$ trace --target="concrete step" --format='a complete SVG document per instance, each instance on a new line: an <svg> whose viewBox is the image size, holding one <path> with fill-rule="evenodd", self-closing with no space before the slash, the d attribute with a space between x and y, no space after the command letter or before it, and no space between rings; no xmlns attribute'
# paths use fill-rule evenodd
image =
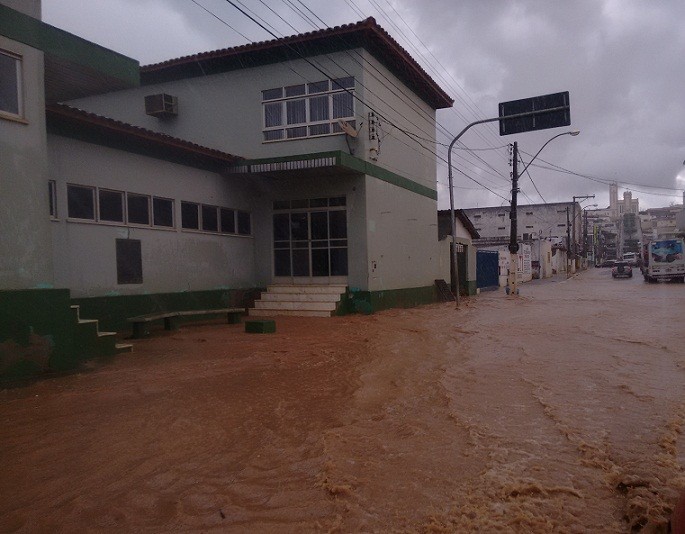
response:
<svg viewBox="0 0 685 534"><path fill-rule="evenodd" d="M277 284L268 286L267 291L271 293L309 294L335 294L340 295L346 292L346 286L342 285L279 285Z"/></svg>
<svg viewBox="0 0 685 534"><path fill-rule="evenodd" d="M255 301L255 309L285 310L318 311L326 311L331 312L336 309L336 302L313 302L291 301L281 300L283 301Z"/></svg>
<svg viewBox="0 0 685 534"><path fill-rule="evenodd" d="M116 343L118 344L115 344L115 348L116 354L124 353L128 353L132 352L133 348L133 344Z"/></svg>
<svg viewBox="0 0 685 534"><path fill-rule="evenodd" d="M271 302L284 300L296 302L339 302L342 294L336 293L301 293L303 294L280 292L263 292L260 297L260 301L267 301Z"/></svg>
<svg viewBox="0 0 685 534"><path fill-rule="evenodd" d="M332 317L332 312L328 311L300 310L283 310L261 309L251 308L248 314L251 317L264 317L287 316L312 317Z"/></svg>

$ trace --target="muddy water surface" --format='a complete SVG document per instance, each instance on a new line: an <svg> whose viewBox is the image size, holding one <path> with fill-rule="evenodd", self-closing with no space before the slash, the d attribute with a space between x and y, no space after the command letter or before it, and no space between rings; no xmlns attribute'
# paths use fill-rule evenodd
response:
<svg viewBox="0 0 685 534"><path fill-rule="evenodd" d="M607 270L590 270L573 279L524 284L518 299L491 292L465 300L457 312L451 303L332 319L277 318L277 334L245 334L241 325L198 324L136 342L134 352L105 362L95 362L81 372L0 391L0 531L301 532L424 531L596 532L664 531L679 488L685 488L685 342L685 286L674 284L645 285L641 280L612 280Z"/></svg>

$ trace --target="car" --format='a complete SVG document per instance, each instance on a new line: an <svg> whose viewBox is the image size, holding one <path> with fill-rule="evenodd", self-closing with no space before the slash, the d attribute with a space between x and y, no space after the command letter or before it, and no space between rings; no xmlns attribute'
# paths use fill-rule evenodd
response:
<svg viewBox="0 0 685 534"><path fill-rule="evenodd" d="M632 273L632 268L629 262L623 261L616 261L613 266L611 272L613 278L624 277L632 278L633 274Z"/></svg>

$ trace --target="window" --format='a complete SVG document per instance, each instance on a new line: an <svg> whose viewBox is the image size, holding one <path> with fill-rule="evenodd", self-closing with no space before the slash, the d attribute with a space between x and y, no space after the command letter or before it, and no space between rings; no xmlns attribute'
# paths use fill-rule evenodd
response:
<svg viewBox="0 0 685 534"><path fill-rule="evenodd" d="M14 117L23 117L23 109L21 79L21 57L5 51L0 51L0 115L8 115Z"/></svg>
<svg viewBox="0 0 685 534"><path fill-rule="evenodd" d="M127 195L127 200L128 222L134 224L150 225L150 197L146 195L142 195L129 193Z"/></svg>
<svg viewBox="0 0 685 534"><path fill-rule="evenodd" d="M532 229L535 227L533 226L526 226L526 229Z"/></svg>
<svg viewBox="0 0 685 534"><path fill-rule="evenodd" d="M498 230L506 230L506 227L498 227Z"/></svg>
<svg viewBox="0 0 685 534"><path fill-rule="evenodd" d="M48 183L49 207L49 214L52 219L57 219L56 189L56 184L55 180L49 180Z"/></svg>
<svg viewBox="0 0 685 534"><path fill-rule="evenodd" d="M235 215L235 211L230 209L222 208L220 210L220 231L223 233L236 233Z"/></svg>
<svg viewBox="0 0 685 534"><path fill-rule="evenodd" d="M118 222L124 223L124 193L120 191L99 190L98 194L99 202L99 221Z"/></svg>
<svg viewBox="0 0 685 534"><path fill-rule="evenodd" d="M343 133L337 120L343 119L355 127L354 85L355 81L353 77L341 78L266 90L262 90L263 116L263 134L265 142Z"/></svg>
<svg viewBox="0 0 685 534"><path fill-rule="evenodd" d="M557 224L557 227L565 227L568 225L564 224Z"/></svg>
<svg viewBox="0 0 685 534"><path fill-rule="evenodd" d="M153 200L153 226L168 227L172 228L174 226L173 207L174 205L173 200L169 199L154 197Z"/></svg>
<svg viewBox="0 0 685 534"><path fill-rule="evenodd" d="M210 232L218 232L218 226L217 207L213 206L202 205L202 230Z"/></svg>
<svg viewBox="0 0 685 534"><path fill-rule="evenodd" d="M480 219L481 217L481 215L474 215L474 219Z"/></svg>
<svg viewBox="0 0 685 534"><path fill-rule="evenodd" d="M199 229L199 205L194 203L188 202L181 202L181 210L182 228L187 229Z"/></svg>
<svg viewBox="0 0 685 534"><path fill-rule="evenodd" d="M237 211L237 219L238 235L251 235L251 220L249 212L241 211Z"/></svg>
<svg viewBox="0 0 685 534"><path fill-rule="evenodd" d="M68 217L71 218L89 220L95 220L95 210L94 197L95 189L91 187L72 185L67 185L67 203Z"/></svg>
<svg viewBox="0 0 685 534"><path fill-rule="evenodd" d="M526 212L524 213L528 216L533 215L533 212Z"/></svg>
<svg viewBox="0 0 685 534"><path fill-rule="evenodd" d="M117 284L143 284L142 262L141 241L132 239L116 239Z"/></svg>

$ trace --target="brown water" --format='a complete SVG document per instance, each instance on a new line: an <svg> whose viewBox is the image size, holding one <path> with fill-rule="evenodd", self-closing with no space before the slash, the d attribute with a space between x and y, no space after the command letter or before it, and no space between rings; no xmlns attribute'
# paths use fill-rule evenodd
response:
<svg viewBox="0 0 685 534"><path fill-rule="evenodd" d="M0 531L303 532L586 532L664 532L679 489L685 488L685 320L685 284L646 285L640 280L612 280L608 270L590 270L569 281L525 283L518 298L492 292L466 300L458 312L452 303L333 319L277 318L277 334L245 334L241 325L197 324L172 334L157 332L153 338L136 342L133 353L91 365L82 372L0 391Z"/></svg>

